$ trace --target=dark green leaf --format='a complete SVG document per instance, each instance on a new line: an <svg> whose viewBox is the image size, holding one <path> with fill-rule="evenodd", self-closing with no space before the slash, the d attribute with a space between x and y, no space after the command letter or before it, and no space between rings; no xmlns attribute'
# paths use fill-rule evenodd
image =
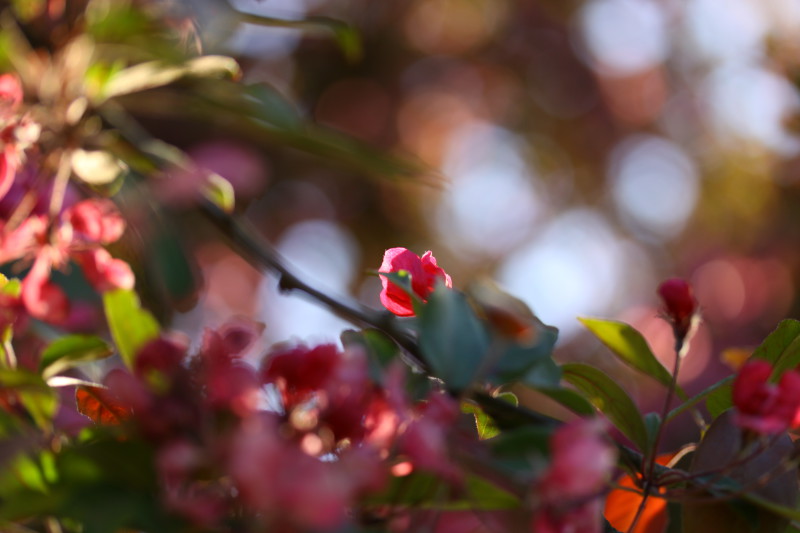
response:
<svg viewBox="0 0 800 533"><path fill-rule="evenodd" d="M434 375L443 380L448 388L453 391L459 391L468 387L475 378L481 366L489 345L489 337L484 327L475 314L463 293L447 288L442 284L438 284L435 290L430 296L426 305L419 306L418 313L420 331L419 344L422 352Z"/></svg>
<svg viewBox="0 0 800 533"><path fill-rule="evenodd" d="M582 363L571 363L562 366L564 379L573 385L625 435L642 450L646 450L648 441L646 427L637 406L624 390L612 379L600 370Z"/></svg>
<svg viewBox="0 0 800 533"><path fill-rule="evenodd" d="M673 409L667 417L667 421L669 421L686 410L694 406L706 398L716 394L718 389L728 388L722 392L717 393L721 395L712 402L716 403L712 415L715 417L720 413L730 407L730 388L733 380L733 376L728 376L707 388ZM723 403L724 398L728 398L728 404L726 408Z"/></svg>
<svg viewBox="0 0 800 533"><path fill-rule="evenodd" d="M103 340L96 336L84 335L70 335L60 338L48 345L42 353L39 369L45 380L67 369L84 363L101 359L107 357L113 353L111 347Z"/></svg>
<svg viewBox="0 0 800 533"><path fill-rule="evenodd" d="M273 87L265 84L257 84L246 87L245 92L245 97L252 99L253 107L253 116L274 126L288 131L301 129L303 123L303 119L296 107Z"/></svg>
<svg viewBox="0 0 800 533"><path fill-rule="evenodd" d="M573 390L565 388L547 388L535 387L535 390L547 396L578 415L585 416L593 416L596 412L593 406L582 396Z"/></svg>
<svg viewBox="0 0 800 533"><path fill-rule="evenodd" d="M114 340L121 357L128 367L132 368L135 357L139 349L149 341L155 339L159 334L159 328L158 324L152 315L141 307L138 297L135 292L127 290L116 290L104 293L103 298L106 317Z"/></svg>
<svg viewBox="0 0 800 533"><path fill-rule="evenodd" d="M416 471L406 477L393 477L387 488L381 493L371 495L367 503L374 506L383 503L426 509L453 510L471 509L476 510L488 510L511 509L520 506L520 501L516 496L481 477L474 475L468 476L458 497L453 497L449 484L432 474L420 471Z"/></svg>

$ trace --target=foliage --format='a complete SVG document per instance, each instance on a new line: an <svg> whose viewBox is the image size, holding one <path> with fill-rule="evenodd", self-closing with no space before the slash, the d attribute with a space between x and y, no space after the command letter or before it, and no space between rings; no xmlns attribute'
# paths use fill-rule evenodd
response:
<svg viewBox="0 0 800 533"><path fill-rule="evenodd" d="M83 2L14 2L3 9L0 62L8 71L0 77L0 260L12 276L0 278L0 530L53 532L376 531L465 530L610 532L622 522L634 532L639 517L689 533L714 527L728 531L782 531L799 518L795 452L787 433L800 426L799 322L784 320L737 371L690 398L677 382L680 369L701 314L690 283L672 278L658 288L675 345L674 368L667 370L632 324L592 318L580 320L620 361L665 391L662 410L646 413L607 370L585 362L562 362L553 356L559 331L543 323L524 303L488 282L462 290L429 251L420 256L404 247L389 247L378 270L385 312L353 303L303 282L273 246L251 227L239 203L240 176L223 177L152 126L153 114L201 132L218 128L270 150L304 151L322 165L341 165L399 188L398 179L425 174L419 164L314 124L272 86L246 81L235 58L203 52L196 23L201 14L169 9L171 3L91 0ZM192 255L184 253L170 223L182 218L191 229L213 227L242 258L280 278L279 289L301 293L353 323L337 344L292 341L263 348L259 343L265 325L239 315L188 336L175 333L170 318L180 307L199 308ZM296 22L238 12L222 3L224 13L249 23L331 33L349 62L363 53L357 31L344 23L319 16ZM691 411L702 435L697 446L664 462L659 456L670 422ZM601 512L606 494L625 489L628 513ZM553 402L573 413L552 410Z"/></svg>

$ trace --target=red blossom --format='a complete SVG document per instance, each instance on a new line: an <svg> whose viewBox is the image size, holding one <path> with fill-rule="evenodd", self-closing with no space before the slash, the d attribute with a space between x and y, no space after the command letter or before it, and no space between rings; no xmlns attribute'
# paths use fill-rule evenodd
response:
<svg viewBox="0 0 800 533"><path fill-rule="evenodd" d="M74 253L73 257L80 266L88 282L100 293L118 289L131 290L135 284L135 277L128 263L120 259L114 258L103 248L95 248L91 250Z"/></svg>
<svg viewBox="0 0 800 533"><path fill-rule="evenodd" d="M688 333L691 327L692 319L697 310L697 302L693 294L692 287L686 280L678 278L671 278L661 283L658 288L658 293L664 304L664 310L675 331L676 337L683 339Z"/></svg>
<svg viewBox="0 0 800 533"><path fill-rule="evenodd" d="M742 427L759 433L775 434L800 425L800 373L792 370L785 372L777 384L769 381L773 368L769 362L756 359L745 364L740 370L733 384L733 402L736 409L735 422Z"/></svg>
<svg viewBox="0 0 800 533"><path fill-rule="evenodd" d="M342 355L334 344L323 344L311 348L301 345L291 348L284 348L274 351L265 359L261 372L262 383L274 383L281 395L284 406L287 410L307 399L309 395L322 388L332 374Z"/></svg>
<svg viewBox="0 0 800 533"><path fill-rule="evenodd" d="M431 251L427 251L421 258L406 248L397 247L386 250L379 272L384 273L393 273L404 271L410 275L412 291L425 302L438 281L442 281L448 287L452 287L452 281L450 277L443 269L439 267ZM411 297L402 288L391 282L385 276L381 276L383 288L380 297L382 304L390 311L399 316L414 316L414 311Z"/></svg>

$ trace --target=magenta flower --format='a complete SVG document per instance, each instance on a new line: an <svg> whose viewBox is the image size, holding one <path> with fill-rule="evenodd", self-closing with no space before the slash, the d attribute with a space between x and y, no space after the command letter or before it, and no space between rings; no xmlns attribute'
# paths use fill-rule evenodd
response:
<svg viewBox="0 0 800 533"><path fill-rule="evenodd" d="M452 281L450 277L443 269L439 267L431 251L426 251L422 258L405 248L398 247L386 250L379 273L393 273L404 271L410 275L412 291L425 302L434 288L437 280L443 281L447 287L452 287ZM399 316L413 316L414 312L411 297L402 288L391 282L385 276L381 276L383 288L380 297L382 304L390 311Z"/></svg>
<svg viewBox="0 0 800 533"><path fill-rule="evenodd" d="M800 374L796 371L786 371L778 383L770 383L769 379L773 369L769 362L762 360L754 360L745 364L740 370L733 385L733 402L736 409L735 422L742 427L759 433L775 434L800 425Z"/></svg>

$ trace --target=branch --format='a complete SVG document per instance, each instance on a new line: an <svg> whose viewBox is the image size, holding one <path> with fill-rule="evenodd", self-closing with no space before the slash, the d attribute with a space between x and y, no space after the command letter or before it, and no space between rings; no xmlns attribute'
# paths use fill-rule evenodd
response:
<svg viewBox="0 0 800 533"><path fill-rule="evenodd" d="M200 204L200 210L228 239L241 255L257 268L266 268L279 276L279 289L286 292L299 291L326 307L339 317L358 325L374 328L383 332L396 341L410 356L412 365L425 372L428 367L416 341L391 313L376 311L356 303L345 302L321 291L304 282L287 267L284 260L264 238L260 236L252 226L241 219L231 217L209 201L205 200Z"/></svg>

